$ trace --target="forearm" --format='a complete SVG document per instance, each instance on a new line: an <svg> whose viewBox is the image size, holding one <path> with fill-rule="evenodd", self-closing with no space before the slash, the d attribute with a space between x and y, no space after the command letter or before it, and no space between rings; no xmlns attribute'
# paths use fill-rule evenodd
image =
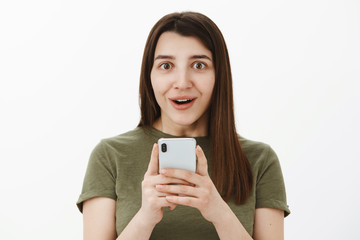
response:
<svg viewBox="0 0 360 240"><path fill-rule="evenodd" d="M232 212L230 208L227 209L229 210L224 211L219 217L216 222L213 222L215 228L217 232L220 239L233 240L231 239L242 240L251 240L253 239L248 233L234 213Z"/></svg>
<svg viewBox="0 0 360 240"><path fill-rule="evenodd" d="M134 239L139 240L148 240L150 237L155 225L145 223L145 222L141 216L140 210L132 219L118 237L117 240L130 240Z"/></svg>

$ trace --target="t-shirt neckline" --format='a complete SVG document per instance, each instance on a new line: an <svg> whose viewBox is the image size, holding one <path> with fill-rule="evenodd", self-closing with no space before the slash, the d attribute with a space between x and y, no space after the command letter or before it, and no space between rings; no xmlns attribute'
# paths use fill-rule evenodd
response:
<svg viewBox="0 0 360 240"><path fill-rule="evenodd" d="M144 129L147 129L150 133L152 135L158 138L182 138L187 136L177 136L166 133L163 132L153 127L144 127ZM191 137L194 138L197 140L208 140L209 138L209 136L201 136L197 137Z"/></svg>

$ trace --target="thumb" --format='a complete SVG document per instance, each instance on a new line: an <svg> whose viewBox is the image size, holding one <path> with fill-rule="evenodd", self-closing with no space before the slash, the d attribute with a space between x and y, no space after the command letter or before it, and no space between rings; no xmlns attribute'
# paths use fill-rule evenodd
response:
<svg viewBox="0 0 360 240"><path fill-rule="evenodd" d="M154 143L151 154L150 160L147 171L145 175L154 175L158 174L159 167L158 156L158 144L156 143Z"/></svg>
<svg viewBox="0 0 360 240"><path fill-rule="evenodd" d="M196 172L201 175L204 176L208 175L208 169L207 160L205 155L201 147L199 145L196 147L197 163L197 170Z"/></svg>

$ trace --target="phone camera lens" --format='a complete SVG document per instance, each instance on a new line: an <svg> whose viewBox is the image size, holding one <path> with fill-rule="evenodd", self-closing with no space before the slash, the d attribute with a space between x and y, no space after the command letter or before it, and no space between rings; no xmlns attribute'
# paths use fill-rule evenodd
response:
<svg viewBox="0 0 360 240"><path fill-rule="evenodd" d="M161 143L161 148L162 152L166 152L167 150L167 146L164 142L162 145Z"/></svg>

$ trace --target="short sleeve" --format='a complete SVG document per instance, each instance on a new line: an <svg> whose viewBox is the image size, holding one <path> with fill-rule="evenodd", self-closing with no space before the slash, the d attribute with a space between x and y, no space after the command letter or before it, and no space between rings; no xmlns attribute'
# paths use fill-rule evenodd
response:
<svg viewBox="0 0 360 240"><path fill-rule="evenodd" d="M77 206L82 213L83 202L94 197L106 197L111 198L116 200L117 196L115 191L116 173L116 167L114 161L110 156L109 152L109 148L104 141L101 141L94 149L91 153L86 172L84 180L81 194L77 202Z"/></svg>
<svg viewBox="0 0 360 240"><path fill-rule="evenodd" d="M274 208L284 210L284 215L285 217L291 213L287 204L285 186L280 164L280 163L276 154L269 146L267 152L267 157L265 158L261 168L259 169L259 173L257 178L256 187L256 208Z"/></svg>

